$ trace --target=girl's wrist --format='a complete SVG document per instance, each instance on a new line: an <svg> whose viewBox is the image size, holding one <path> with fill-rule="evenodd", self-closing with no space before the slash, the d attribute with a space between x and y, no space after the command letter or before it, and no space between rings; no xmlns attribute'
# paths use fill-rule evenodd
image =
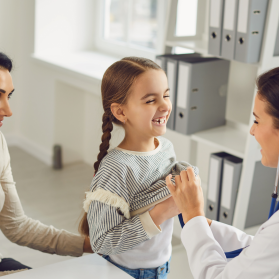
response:
<svg viewBox="0 0 279 279"><path fill-rule="evenodd" d="M90 241L89 237L85 237L83 247L83 252L86 253L93 253L90 243Z"/></svg>
<svg viewBox="0 0 279 279"><path fill-rule="evenodd" d="M150 216L152 219L155 225L158 227L164 222L163 218L163 214L159 211L157 210L156 206L151 210L149 212Z"/></svg>

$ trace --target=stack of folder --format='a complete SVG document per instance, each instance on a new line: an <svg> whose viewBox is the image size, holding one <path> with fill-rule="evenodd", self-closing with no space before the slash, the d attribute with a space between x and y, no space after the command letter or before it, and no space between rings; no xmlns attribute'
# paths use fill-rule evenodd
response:
<svg viewBox="0 0 279 279"><path fill-rule="evenodd" d="M175 55L161 55L156 57L157 64L160 64L167 74L170 91L170 99L173 105L173 110L167 124L168 128L183 134L188 135L201 131L224 125L225 125L225 117L227 93L227 88L230 62L222 59L209 57L201 57L198 53L193 54Z"/></svg>
<svg viewBox="0 0 279 279"><path fill-rule="evenodd" d="M233 220L233 216L234 212L237 195L240 179L242 167L242 159L229 154L225 152L220 152L211 154L210 161L209 173L208 186L208 191L206 209L206 217L215 220L231 225Z"/></svg>
<svg viewBox="0 0 279 279"><path fill-rule="evenodd" d="M227 59L233 59L241 62L250 63L256 63L259 61L263 37L268 4L269 0L210 0L209 42L208 47L208 52L216 56L220 56Z"/></svg>
<svg viewBox="0 0 279 279"><path fill-rule="evenodd" d="M170 90L170 100L173 105L173 110L168 120L167 125L168 128L174 130L175 124L175 108L176 100L177 84L178 62L180 59L187 58L200 57L201 55L197 53L193 53L189 54L178 54L180 55L172 54L158 55L156 58L156 62L166 73L168 79L168 83Z"/></svg>
<svg viewBox="0 0 279 279"><path fill-rule="evenodd" d="M231 225L232 225L240 180L243 160L225 152L212 153L210 157L208 184L206 208L206 217ZM251 227L261 224L267 220L270 205L271 195L274 189L274 183L276 175L276 169L269 168L262 165L261 161L255 162L255 164L252 182L252 186L250 198L248 205L245 224L245 228Z"/></svg>

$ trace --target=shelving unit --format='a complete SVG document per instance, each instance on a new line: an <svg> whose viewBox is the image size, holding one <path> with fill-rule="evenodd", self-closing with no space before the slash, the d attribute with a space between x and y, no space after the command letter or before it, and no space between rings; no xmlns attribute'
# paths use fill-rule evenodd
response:
<svg viewBox="0 0 279 279"><path fill-rule="evenodd" d="M199 39L197 40L179 41L166 41L166 46L171 47L180 47L190 49L195 51L196 52L206 55L208 54L207 49L208 42L207 41L199 40Z"/></svg>
<svg viewBox="0 0 279 279"><path fill-rule="evenodd" d="M244 158L245 150L245 146L247 139L247 132L233 128L227 125L226 126L222 126L212 129L199 132L192 135L190 137L193 141L199 142L222 149L224 151L241 158Z"/></svg>
<svg viewBox="0 0 279 279"><path fill-rule="evenodd" d="M202 144L208 146L208 150L213 147L221 151L225 151L239 157L243 158L243 167L234 216L233 225L242 230L245 228L246 219L251 191L255 163L261 159L260 146L253 137L249 135L249 129L252 125L254 118L252 114L253 104L257 91L254 86L251 92L246 93L254 96L249 104L245 109L251 111L249 118L242 120L242 123L238 123L238 120L228 119L226 126L223 126L208 130L196 133L190 136L187 145L193 145L193 150L198 149L197 144ZM197 29L197 35L192 37L176 38L174 36L177 6L178 0L172 0L170 3L167 26L165 37L165 53L171 53L172 47L181 47L193 50L205 56L209 55L207 49L209 4L209 0L199 0L198 4ZM247 67L251 69L251 73L256 73L255 77L272 68L279 66L279 56L273 56L278 25L279 17L279 0L270 0L266 19L265 32L263 40L260 60L258 64L248 65L232 61L235 67ZM228 94L234 94L234 88L233 84L229 84ZM236 82L232 73L230 71L230 78L231 82ZM234 105L236 113L238 109L237 101ZM232 104L229 97L227 107ZM191 146L187 146L187 150L191 150ZM205 161L209 163L209 158L205 158ZM244 88L246 84L241 84Z"/></svg>

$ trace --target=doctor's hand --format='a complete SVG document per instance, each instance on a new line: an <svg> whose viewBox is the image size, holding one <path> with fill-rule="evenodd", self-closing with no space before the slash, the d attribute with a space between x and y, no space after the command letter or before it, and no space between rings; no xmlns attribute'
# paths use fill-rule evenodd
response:
<svg viewBox="0 0 279 279"><path fill-rule="evenodd" d="M175 185L170 181L171 176L170 175L166 177L166 183L169 189L176 204L180 210L182 214L183 220L185 224L191 219L197 216L205 216L204 211L204 201L202 189L200 185L200 178L195 176L193 169L191 167L186 170L181 172L178 176L175 177Z"/></svg>

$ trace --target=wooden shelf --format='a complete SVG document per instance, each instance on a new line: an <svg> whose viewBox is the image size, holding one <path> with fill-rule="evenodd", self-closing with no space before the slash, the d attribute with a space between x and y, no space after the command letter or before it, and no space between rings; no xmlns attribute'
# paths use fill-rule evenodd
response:
<svg viewBox="0 0 279 279"><path fill-rule="evenodd" d="M244 158L245 149L248 132L236 129L229 126L221 126L216 128L203 131L191 135L191 139L196 141L210 145L215 147L220 148L220 151L224 151L241 158Z"/></svg>
<svg viewBox="0 0 279 279"><path fill-rule="evenodd" d="M204 55L207 55L208 53L208 42L203 40L189 40L185 41L167 41L166 44L167 46L174 47L181 47L193 50Z"/></svg>

